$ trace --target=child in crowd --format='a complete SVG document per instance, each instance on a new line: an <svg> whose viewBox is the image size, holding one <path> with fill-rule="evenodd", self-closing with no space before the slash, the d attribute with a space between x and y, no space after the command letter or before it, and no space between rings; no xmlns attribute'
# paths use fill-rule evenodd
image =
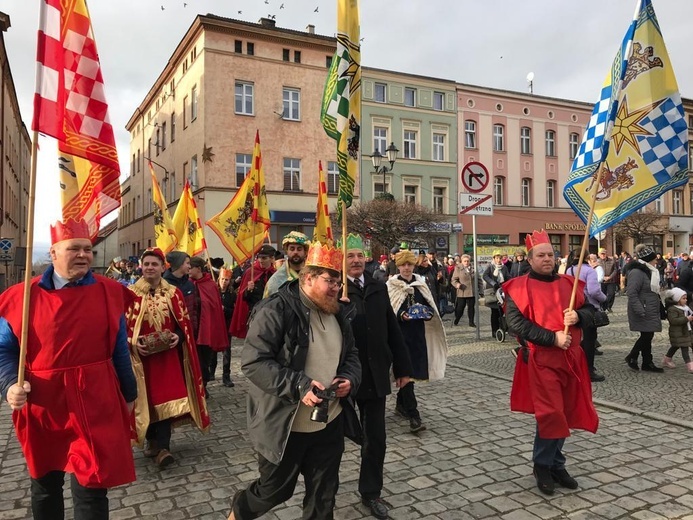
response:
<svg viewBox="0 0 693 520"><path fill-rule="evenodd" d="M665 305L667 308L667 317L669 324L669 337L671 345L663 360L663 366L670 368L675 368L672 358L676 351L680 349L689 373L693 373L693 363L690 358L689 351L691 344L692 332L691 321L693 321L693 311L689 308L687 300L687 293L678 287L667 291L665 299Z"/></svg>

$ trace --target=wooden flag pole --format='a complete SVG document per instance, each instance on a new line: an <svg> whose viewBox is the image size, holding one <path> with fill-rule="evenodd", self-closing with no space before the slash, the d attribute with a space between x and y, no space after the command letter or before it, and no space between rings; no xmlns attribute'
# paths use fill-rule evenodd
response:
<svg viewBox="0 0 693 520"><path fill-rule="evenodd" d="M32 271L32 265L34 230L35 195L37 164L38 140L39 136L38 131L33 131L32 153L30 175L27 223L27 244L25 264L22 320L18 373L17 384L22 387L25 379L25 369L29 321L30 294Z"/></svg>
<svg viewBox="0 0 693 520"><path fill-rule="evenodd" d="M342 265L342 279L343 283L342 292L342 298L348 298L347 275L347 257L346 259L347 251L347 221L346 204L343 199L341 202L342 226L342 252L343 256Z"/></svg>
<svg viewBox="0 0 693 520"><path fill-rule="evenodd" d="M601 162L596 173L596 178L592 190L592 198L585 231L583 238L577 269L573 271L574 277L574 281L568 310L572 311L574 307L578 288L579 278L581 268L589 242L589 234L593 217L596 201L596 197L600 184L602 173L602 166ZM564 333L568 334L569 326L564 326Z"/></svg>

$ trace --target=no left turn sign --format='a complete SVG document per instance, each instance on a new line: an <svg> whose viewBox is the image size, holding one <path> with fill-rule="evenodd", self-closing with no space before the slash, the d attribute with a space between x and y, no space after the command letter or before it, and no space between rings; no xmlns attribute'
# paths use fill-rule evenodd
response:
<svg viewBox="0 0 693 520"><path fill-rule="evenodd" d="M473 193L480 193L488 186L490 179L488 171L482 163L478 162L468 162L463 168L461 174L461 181L465 189L465 191Z"/></svg>

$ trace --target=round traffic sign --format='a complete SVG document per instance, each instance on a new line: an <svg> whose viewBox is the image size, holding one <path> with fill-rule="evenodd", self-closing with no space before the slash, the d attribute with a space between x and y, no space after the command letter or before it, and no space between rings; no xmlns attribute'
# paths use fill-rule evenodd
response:
<svg viewBox="0 0 693 520"><path fill-rule="evenodd" d="M461 181L466 191L473 193L480 193L488 186L490 179L489 172L483 164L479 162L474 161L466 164L463 168L461 174Z"/></svg>

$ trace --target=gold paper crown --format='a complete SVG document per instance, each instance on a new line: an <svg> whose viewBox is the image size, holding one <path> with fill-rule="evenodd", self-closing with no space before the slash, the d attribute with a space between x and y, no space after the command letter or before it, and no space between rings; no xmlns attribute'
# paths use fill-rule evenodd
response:
<svg viewBox="0 0 693 520"><path fill-rule="evenodd" d="M335 247L333 243L329 242L324 245L317 241L312 243L308 251L305 265L330 269L341 273L342 267L343 255L341 250Z"/></svg>
<svg viewBox="0 0 693 520"><path fill-rule="evenodd" d="M542 243L551 244L550 238L547 232L543 229L540 231L534 230L532 234L527 234L525 240L525 244L528 252L535 246Z"/></svg>

